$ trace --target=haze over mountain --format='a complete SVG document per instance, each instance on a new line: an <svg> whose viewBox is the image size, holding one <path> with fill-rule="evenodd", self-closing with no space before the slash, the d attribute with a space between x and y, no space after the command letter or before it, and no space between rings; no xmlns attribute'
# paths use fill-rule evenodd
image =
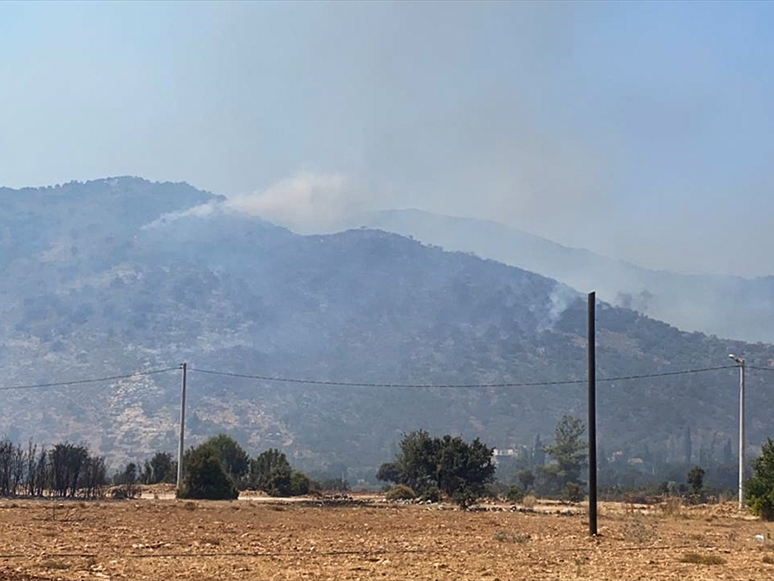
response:
<svg viewBox="0 0 774 581"><path fill-rule="evenodd" d="M330 235L301 236L223 204L223 199L185 184L157 183L125 177L31 189L0 189L0 253L2 257L0 337L1 388L116 375L189 363L189 443L221 431L233 434L252 452L276 445L288 451L301 465L320 466L343 463L364 476L389 457L400 433L418 428L476 436L499 448L531 443L536 433L549 434L561 413L585 413L585 297L566 285L516 267L462 253L448 252L399 235L362 228ZM169 372L83 385L3 391L0 431L18 439L87 441L116 461L175 448L180 373ZM736 433L736 369L599 384L599 431L602 445L640 454L645 446L667 458L677 458L688 426L696 449L709 449ZM629 310L601 303L598 314L599 378L638 375L726 365L728 352L744 355L751 365L769 368L774 361L774 348L689 333ZM768 371L749 372L750 445L772 434L769 410L774 402ZM208 371L325 381L440 385L580 381L573 385L467 388L362 387L276 382L202 373Z"/></svg>
<svg viewBox="0 0 774 581"><path fill-rule="evenodd" d="M751 278L722 275L691 275L647 269L621 260L612 259L583 249L567 247L538 236L515 229L493 221L440 215L413 209L366 212L346 221L347 227L367 226L414 237L421 242L440 246L451 251L472 252L483 258L493 259L556 279L584 292L597 291L601 298L615 305L631 308L684 329L749 341L774 343L774 276Z"/></svg>
<svg viewBox="0 0 774 581"><path fill-rule="evenodd" d="M275 201L297 205L285 185L306 182L314 199L322 188L332 194L317 204L297 207L310 216L328 215L342 206L368 210L415 207L441 214L482 218L656 270L760 276L774 275L773 230L774 76L768 73L774 54L769 23L774 20L774 4L762 2L325 2L106 2L0 2L0 184L15 187L50 184L109 175L138 175L157 180L187 181L233 199L254 192L271 192Z"/></svg>

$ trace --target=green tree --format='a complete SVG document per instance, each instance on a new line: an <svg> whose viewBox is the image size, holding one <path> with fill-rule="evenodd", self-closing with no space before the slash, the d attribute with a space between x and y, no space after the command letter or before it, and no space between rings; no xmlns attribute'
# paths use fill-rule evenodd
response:
<svg viewBox="0 0 774 581"><path fill-rule="evenodd" d="M150 473L147 479L147 484L167 483L174 482L176 475L176 466L171 453L167 452L156 452L147 464L146 470Z"/></svg>
<svg viewBox="0 0 774 581"><path fill-rule="evenodd" d="M308 494L312 487L312 483L309 477L303 473L298 471L294 471L291 473L290 486L290 496L299 496Z"/></svg>
<svg viewBox="0 0 774 581"><path fill-rule="evenodd" d="M557 424L553 443L545 447L546 451L556 461L555 474L560 485L564 487L566 493L575 492L575 487L568 487L568 484L582 485L581 472L587 457L586 448L587 444L582 438L586 428L584 423L578 418L568 415L564 415Z"/></svg>
<svg viewBox="0 0 774 581"><path fill-rule="evenodd" d="M753 463L753 475L745 484L748 505L754 514L767 521L774 520L774 443L769 437L762 447L762 453Z"/></svg>
<svg viewBox="0 0 774 581"><path fill-rule="evenodd" d="M76 494L80 476L86 465L89 455L88 449L84 446L74 445L66 442L60 444L56 444L49 455L51 467L53 489L56 495L62 497L67 496L74 497Z"/></svg>
<svg viewBox="0 0 774 581"><path fill-rule="evenodd" d="M396 463L399 467L401 482L421 494L429 487L437 484L437 465L438 441L423 430L419 430L404 436L399 445L400 449L399 455Z"/></svg>
<svg viewBox="0 0 774 581"><path fill-rule="evenodd" d="M398 464L394 462L390 462L381 464L376 474L377 479L384 482L398 482L401 473Z"/></svg>
<svg viewBox="0 0 774 581"><path fill-rule="evenodd" d="M467 507L484 493L486 485L494 480L495 467L492 461L493 449L486 446L477 438L469 444L459 437L453 437L446 435L437 443L437 475L436 479L438 488L462 506Z"/></svg>
<svg viewBox="0 0 774 581"><path fill-rule="evenodd" d="M248 473L250 461L249 456L243 448L238 443L235 439L225 434L221 434L211 437L201 445L212 450L215 456L221 463L225 471L235 482L239 482Z"/></svg>
<svg viewBox="0 0 774 581"><path fill-rule="evenodd" d="M248 481L250 488L263 491L272 496L287 496L291 494L292 469L284 453L273 448L265 451L251 461Z"/></svg>
<svg viewBox="0 0 774 581"><path fill-rule="evenodd" d="M532 471L528 470L523 470L518 473L518 479L522 490L526 492L530 490L534 485L535 481L535 477Z"/></svg>
<svg viewBox="0 0 774 581"><path fill-rule="evenodd" d="M186 471L182 487L177 494L178 498L221 500L231 500L238 498L238 492L233 480L224 469L222 464L211 447L200 446L190 451L187 456Z"/></svg>
<svg viewBox="0 0 774 581"><path fill-rule="evenodd" d="M696 495L700 495L702 491L705 472L700 466L695 466L687 473L687 483L689 484L692 494Z"/></svg>
<svg viewBox="0 0 774 581"><path fill-rule="evenodd" d="M486 485L493 481L495 469L492 459L493 450L476 439L469 444L461 438L448 435L441 438L432 438L424 429L404 435L399 445L399 451L393 463L383 464L377 473L377 478L407 486L422 496L436 487L463 507L467 507L484 493Z"/></svg>

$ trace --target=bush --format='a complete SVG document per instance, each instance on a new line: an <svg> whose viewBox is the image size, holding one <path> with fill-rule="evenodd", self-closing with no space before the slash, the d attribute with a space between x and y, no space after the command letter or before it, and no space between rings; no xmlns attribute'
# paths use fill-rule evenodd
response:
<svg viewBox="0 0 774 581"><path fill-rule="evenodd" d="M436 503L440 502L442 499L442 493L440 489L436 487L429 487L421 496L421 500Z"/></svg>
<svg viewBox="0 0 774 581"><path fill-rule="evenodd" d="M565 499L571 502L575 503L582 502L584 498L584 494L582 489L580 485L574 482L567 482L563 490L563 495Z"/></svg>
<svg viewBox="0 0 774 581"><path fill-rule="evenodd" d="M522 501L524 497L524 494L520 487L515 485L513 485L508 488L506 495L506 499L510 502L514 503L518 503Z"/></svg>
<svg viewBox="0 0 774 581"><path fill-rule="evenodd" d="M481 496L480 492L474 488L466 486L457 489L451 496L451 498L461 509L466 510L476 503Z"/></svg>
<svg viewBox="0 0 774 581"><path fill-rule="evenodd" d="M238 498L238 492L233 480L225 471L212 449L205 447L200 447L191 451L182 488L177 493L177 498L220 500L232 500Z"/></svg>
<svg viewBox="0 0 774 581"><path fill-rule="evenodd" d="M311 486L311 480L302 472L295 471L291 473L290 486L290 496L301 496L309 493Z"/></svg>
<svg viewBox="0 0 774 581"><path fill-rule="evenodd" d="M680 562L687 563L709 565L721 565L727 562L723 558L717 555L697 554L699 553L689 552L684 555L680 560Z"/></svg>
<svg viewBox="0 0 774 581"><path fill-rule="evenodd" d="M293 472L285 454L277 449L268 449L250 462L249 484L250 488L263 491L272 496L289 496L292 492L292 478Z"/></svg>
<svg viewBox="0 0 774 581"><path fill-rule="evenodd" d="M402 484L397 484L389 490L387 492L385 495L385 499L389 501L404 500L410 500L416 498L416 494L414 490L407 486Z"/></svg>
<svg viewBox="0 0 774 581"><path fill-rule="evenodd" d="M522 501L522 505L526 508L527 508L531 509L535 507L537 503L537 499L534 495L530 494L530 495L525 496Z"/></svg>

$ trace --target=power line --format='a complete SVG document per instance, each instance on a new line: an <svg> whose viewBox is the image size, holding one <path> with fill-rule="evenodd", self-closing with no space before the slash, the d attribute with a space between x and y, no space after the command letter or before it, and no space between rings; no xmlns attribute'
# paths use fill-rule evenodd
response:
<svg viewBox="0 0 774 581"><path fill-rule="evenodd" d="M188 371L206 374L283 383L347 387L408 388L417 389L427 388L453 389L528 387L574 385L585 383L587 379L549 381L456 384L425 384L340 381L293 378L287 378L194 368L189 368ZM0 391L4 391L73 386L145 376L180 370L179 366L145 371L137 371L127 374L67 381L10 386L0 387ZM728 369L736 369L736 366L717 366L668 372L600 378L597 382L611 382L684 375ZM748 366L749 369L768 371L774 371L774 368Z"/></svg>
<svg viewBox="0 0 774 581"><path fill-rule="evenodd" d="M649 378L662 377L691 374L712 371L727 369L737 369L736 365L729 366L724 366L710 367L704 368L690 369L678 371L658 373L638 375L623 376L607 378L597 378L597 382L607 382L620 381Z"/></svg>
<svg viewBox="0 0 774 581"><path fill-rule="evenodd" d="M138 376L144 376L169 372L179 370L178 366L173 368L168 368L145 371L138 371L128 374L78 380L67 381L13 386L0 387L0 391L4 391L43 388L69 386L93 383L123 379L129 379Z"/></svg>
<svg viewBox="0 0 774 581"><path fill-rule="evenodd" d="M392 383L351 382L337 381L315 380L293 378L284 378L236 373L202 369L189 368L189 371L214 375L287 383L333 386L350 387L408 388L478 388L501 387L516 387L562 385L585 383L586 380L572 380L541 382L509 383L450 384L414 384Z"/></svg>
<svg viewBox="0 0 774 581"><path fill-rule="evenodd" d="M220 371L204 369L189 368L189 371L213 375L286 383L348 387L410 388L414 389L427 388L459 389L478 388L530 387L581 384L585 383L587 379L555 381L460 384L419 384L330 381L294 378L285 378ZM682 375L736 368L736 366L727 366L711 367L650 374L624 376L596 379L600 382L609 382Z"/></svg>
<svg viewBox="0 0 774 581"><path fill-rule="evenodd" d="M774 372L774 367L764 367L754 366L746 365L747 369L766 371Z"/></svg>

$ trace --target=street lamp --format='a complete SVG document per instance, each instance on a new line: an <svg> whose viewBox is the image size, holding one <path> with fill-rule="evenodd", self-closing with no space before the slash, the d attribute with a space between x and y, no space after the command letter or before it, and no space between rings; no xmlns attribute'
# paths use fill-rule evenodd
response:
<svg viewBox="0 0 774 581"><path fill-rule="evenodd" d="M745 444L744 419L745 380L745 360L729 353L729 357L737 363L740 371L739 410L739 462L738 475L739 479L738 488L738 507L741 511L744 506L744 492L743 488L744 472L744 448Z"/></svg>

